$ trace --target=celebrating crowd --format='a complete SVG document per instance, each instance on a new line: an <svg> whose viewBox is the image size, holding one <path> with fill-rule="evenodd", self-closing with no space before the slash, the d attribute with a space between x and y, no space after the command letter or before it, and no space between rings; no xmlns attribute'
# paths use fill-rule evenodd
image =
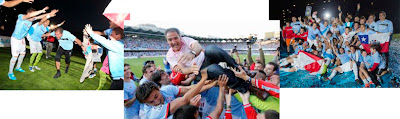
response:
<svg viewBox="0 0 400 119"><path fill-rule="evenodd" d="M188 37L182 37L178 29L174 28L166 29L165 35L166 41L170 48L164 60L165 69L155 67L154 61L149 60L145 62L142 68L142 75L139 79L131 72L128 64L125 64L124 73L124 94L125 118L129 119L148 118L152 119L169 118L179 119L200 118L216 119L221 118L247 118L251 119L262 118L275 119L279 118L279 84L278 65L273 62L265 63L264 54L254 60L251 57L251 50L249 50L249 59L242 63L239 58L233 59L235 53L238 56L237 52L233 50L229 53L214 45L203 48L203 46L193 39ZM262 48L259 48L260 54L263 54Z"/></svg>
<svg viewBox="0 0 400 119"><path fill-rule="evenodd" d="M393 30L393 25L391 21L386 18L386 14L383 10L376 14L359 14L359 11L362 10L360 4L358 4L356 14L347 13L347 15L342 11L341 6L338 6L339 14L335 17L322 19L318 17L318 12L314 11L312 15L304 17L298 16L293 16L290 21L285 21L282 31L283 39L287 48L281 50L281 52L287 52L289 55L280 60L281 71L288 72L295 72L299 70L304 70L309 69L299 56L303 52L323 59L323 64L318 71L317 76L327 80L332 80L337 73L353 72L355 82L366 87L373 85L376 87L381 87L381 77L388 72L389 46ZM326 73L327 69L330 74ZM377 14L378 19L375 18Z"/></svg>

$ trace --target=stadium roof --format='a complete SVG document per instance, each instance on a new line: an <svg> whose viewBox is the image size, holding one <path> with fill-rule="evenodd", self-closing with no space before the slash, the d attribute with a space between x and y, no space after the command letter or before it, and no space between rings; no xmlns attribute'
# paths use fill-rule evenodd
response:
<svg viewBox="0 0 400 119"><path fill-rule="evenodd" d="M150 36L159 36L163 37L164 35L165 29L162 29L146 28L134 26L125 26L125 31L123 31L127 34L145 35ZM236 41L237 42L245 42L249 39L247 38L209 38L196 36L188 35L184 35L186 34L182 35L185 36L193 38L200 41L214 41L219 42L223 41L232 42Z"/></svg>

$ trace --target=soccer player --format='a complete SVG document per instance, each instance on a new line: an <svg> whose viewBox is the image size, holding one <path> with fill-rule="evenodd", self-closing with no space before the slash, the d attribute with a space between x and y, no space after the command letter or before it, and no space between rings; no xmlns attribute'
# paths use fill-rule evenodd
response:
<svg viewBox="0 0 400 119"><path fill-rule="evenodd" d="M179 89L175 86L170 85L168 86L164 86L160 88L153 82L149 82L142 84L144 85L139 86L137 93L136 91L136 96L137 100L141 103L145 103L151 107L151 109L147 115L148 117L152 119L167 118L173 114L174 114L177 109L184 105L188 104L190 100L191 99L199 93L201 89L204 85L208 77L207 73L207 69L203 69L201 72L201 80L192 88L188 91L181 97L177 98L178 95L180 95Z"/></svg>
<svg viewBox="0 0 400 119"><path fill-rule="evenodd" d="M112 40L107 40L107 39L99 35L94 33L89 23L85 27L85 31L97 42L101 44L103 46L108 49L108 51L107 55L109 58L109 70L110 70L113 81L110 87L110 90L122 90L123 88L123 68L122 68L124 64L124 50L123 52L124 44L122 40L121 40L124 36L123 29L118 27L114 28L111 33L110 38Z"/></svg>
<svg viewBox="0 0 400 119"><path fill-rule="evenodd" d="M366 22L367 28L372 29L370 30L375 30L375 28L377 25L375 21L376 16L374 14L370 14L367 21Z"/></svg>
<svg viewBox="0 0 400 119"><path fill-rule="evenodd" d="M136 92L137 86L133 80L131 80L131 74L130 65L128 64L124 64L124 105L125 119L139 119L139 108L140 110L139 102L137 101L135 96Z"/></svg>
<svg viewBox="0 0 400 119"><path fill-rule="evenodd" d="M141 85L147 82L152 81L150 79L152 75L156 70L155 67L149 64L144 66L143 65L142 72L143 74L141 79L139 85Z"/></svg>
<svg viewBox="0 0 400 119"><path fill-rule="evenodd" d="M375 32L376 31L382 33L389 33L390 37L391 35L390 41L392 38L393 29L393 25L392 21L386 19L386 13L383 11L382 10L379 14L379 18L380 20L376 22ZM387 52L380 52L384 55L385 55L386 62L386 66L388 66L389 58L389 53ZM389 40L389 44L390 46L390 42Z"/></svg>
<svg viewBox="0 0 400 119"><path fill-rule="evenodd" d="M357 65L355 61L350 61L350 57L345 53L344 48L340 48L339 50L340 54L335 51L337 50L333 50L334 53L337 57L337 59L340 59L342 65L339 66L334 68L331 74L327 79L328 80L332 80L333 78L336 74L338 72L342 73L345 72L353 71L353 72L355 76L355 81L359 82L358 81L358 69Z"/></svg>
<svg viewBox="0 0 400 119"><path fill-rule="evenodd" d="M50 22L48 19L51 17L54 17L58 10L52 10L52 11L49 15L44 18L39 22L34 24L29 30L27 36L27 38L29 42L31 54L32 54L30 60L29 69L32 73L36 68L36 70L40 70L41 69L37 66L43 54L42 50L42 46L40 41L42 40L42 35L50 30L54 29L64 24L64 22L61 23L57 25L51 27L49 26Z"/></svg>
<svg viewBox="0 0 400 119"><path fill-rule="evenodd" d="M369 75L367 71L367 69L368 69L372 68L373 60L371 56L367 54L366 50L364 49L362 49L361 52L362 56L361 54L360 60L361 62L359 70L360 69L359 75L363 82L365 86L366 87L370 87L370 84L374 84L373 83L370 76Z"/></svg>
<svg viewBox="0 0 400 119"><path fill-rule="evenodd" d="M13 7L23 2L29 3L33 3L35 1L33 0L9 0L11 1L0 0L0 5L7 7Z"/></svg>
<svg viewBox="0 0 400 119"><path fill-rule="evenodd" d="M287 48L287 51L289 54L290 50L290 48L289 50L291 44L295 42L294 41L293 39L295 34L294 33L292 26L290 26L290 22L288 21L287 20L286 25L282 30L282 33L283 37L285 40Z"/></svg>
<svg viewBox="0 0 400 119"><path fill-rule="evenodd" d="M45 34L44 36L48 36L50 35L54 37L58 40L59 44L59 47L56 54L55 59L56 68L57 72L53 77L54 78L58 78L61 76L60 67L61 67L60 60L62 55L63 55L64 53L66 66L65 73L68 73L68 71L70 64L70 59L72 48L73 50L74 41L81 47L84 52L86 51L86 49L83 45L81 41L68 31L60 27L57 27L54 32Z"/></svg>
<svg viewBox="0 0 400 119"><path fill-rule="evenodd" d="M15 70L20 72L24 72L26 71L21 68L21 65L25 56L26 50L26 44L24 38L27 34L34 20L41 19L47 16L49 14L45 14L38 16L37 15L44 13L45 13L48 8L49 7L46 7L41 10L37 11L35 9L31 8L27 9L27 14L19 14L18 17L14 31L11 37L11 51L12 57L10 60L9 70L8 75L9 79L13 80L17 80L13 72L17 59L18 60L17 67L16 65Z"/></svg>
<svg viewBox="0 0 400 119"><path fill-rule="evenodd" d="M293 16L292 19L292 23L290 23L290 25L293 29L295 34L298 34L300 31L301 26L302 26L300 22L298 21L297 20L295 16Z"/></svg>
<svg viewBox="0 0 400 119"><path fill-rule="evenodd" d="M372 67L368 69L368 71L370 75L372 78L372 80L376 86L377 87L381 87L380 81L376 80L376 75L378 72L379 67L382 62L382 60L378 50L379 49L379 45L378 44L374 44L370 46L371 56L373 60L373 62Z"/></svg>

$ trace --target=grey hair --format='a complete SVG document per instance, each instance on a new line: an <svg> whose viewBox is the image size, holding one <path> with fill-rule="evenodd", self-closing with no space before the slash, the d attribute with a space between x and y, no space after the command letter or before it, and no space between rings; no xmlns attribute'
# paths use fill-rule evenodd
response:
<svg viewBox="0 0 400 119"><path fill-rule="evenodd" d="M181 35L179 29L175 28L168 28L165 32L165 37L167 33L172 32L176 32L180 37Z"/></svg>

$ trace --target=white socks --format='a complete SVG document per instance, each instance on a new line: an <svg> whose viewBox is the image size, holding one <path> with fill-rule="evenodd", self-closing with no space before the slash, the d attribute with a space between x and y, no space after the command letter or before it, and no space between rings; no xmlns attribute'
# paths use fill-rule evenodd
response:
<svg viewBox="0 0 400 119"><path fill-rule="evenodd" d="M21 65L23 61L25 55L19 55L17 64L16 69L20 68Z"/></svg>
<svg viewBox="0 0 400 119"><path fill-rule="evenodd" d="M372 82L371 78L369 77L365 80L368 80L368 82Z"/></svg>
<svg viewBox="0 0 400 119"><path fill-rule="evenodd" d="M331 79L336 75L337 71L335 70L333 70L331 74L328 78Z"/></svg>
<svg viewBox="0 0 400 119"><path fill-rule="evenodd" d="M368 84L368 81L365 79L361 80L363 81L364 85Z"/></svg>
<svg viewBox="0 0 400 119"><path fill-rule="evenodd" d="M8 74L13 73L13 69L16 63L17 59L18 58L12 57L10 60L9 70Z"/></svg>
<svg viewBox="0 0 400 119"><path fill-rule="evenodd" d="M356 63L353 63L353 67L352 67L354 75L355 75L355 79L358 79L358 73L359 75L357 65Z"/></svg>
<svg viewBox="0 0 400 119"><path fill-rule="evenodd" d="M284 66L289 64L288 61L282 61L284 62L280 63L280 66Z"/></svg>
<svg viewBox="0 0 400 119"><path fill-rule="evenodd" d="M289 69L291 68L280 68L280 71L289 72Z"/></svg>

